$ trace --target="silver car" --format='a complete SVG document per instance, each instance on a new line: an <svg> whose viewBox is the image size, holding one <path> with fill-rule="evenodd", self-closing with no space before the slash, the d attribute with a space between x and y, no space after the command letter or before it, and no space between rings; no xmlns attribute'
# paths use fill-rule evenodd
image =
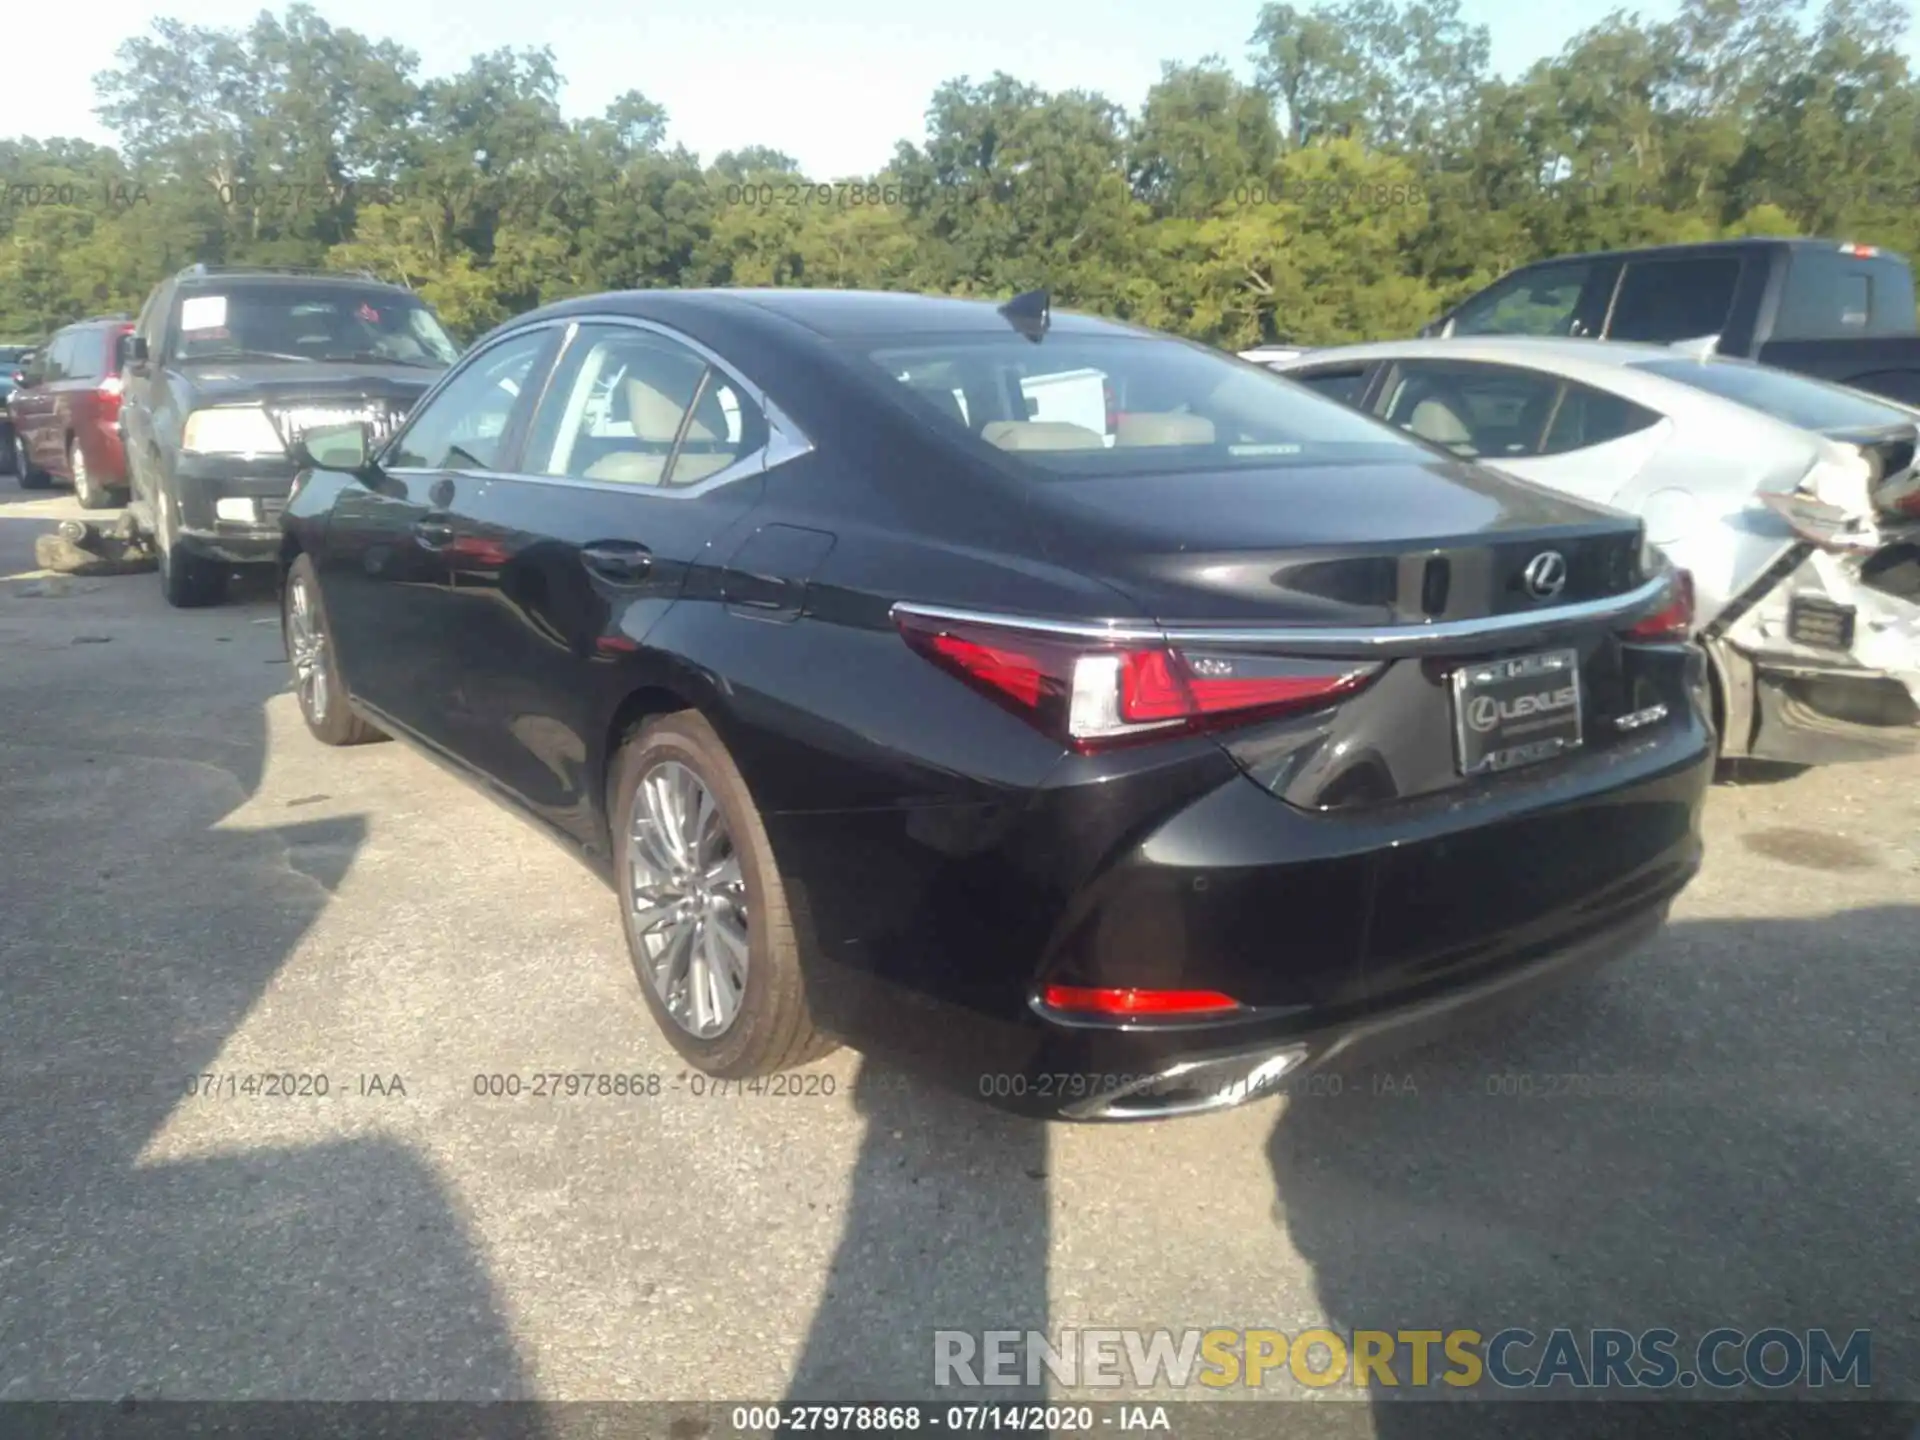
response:
<svg viewBox="0 0 1920 1440"><path fill-rule="evenodd" d="M1437 445L1542 485L1639 514L1651 540L1694 576L1697 636L1712 658L1723 755L1809 764L1884 756L1920 746L1920 482L1914 467L1920 410L1777 369L1713 355L1707 342L1674 347L1523 337L1415 340L1317 350L1263 363L1312 388L1380 416Z"/></svg>

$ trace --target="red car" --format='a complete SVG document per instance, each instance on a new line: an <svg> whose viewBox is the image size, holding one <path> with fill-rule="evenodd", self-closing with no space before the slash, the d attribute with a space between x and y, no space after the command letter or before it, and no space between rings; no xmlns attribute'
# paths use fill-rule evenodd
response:
<svg viewBox="0 0 1920 1440"><path fill-rule="evenodd" d="M56 332L21 373L7 402L13 430L14 472L22 489L46 488L56 477L70 482L83 509L99 509L126 503L129 483L125 452L119 425L121 402L121 338L133 330L132 318L121 314L79 321Z"/></svg>

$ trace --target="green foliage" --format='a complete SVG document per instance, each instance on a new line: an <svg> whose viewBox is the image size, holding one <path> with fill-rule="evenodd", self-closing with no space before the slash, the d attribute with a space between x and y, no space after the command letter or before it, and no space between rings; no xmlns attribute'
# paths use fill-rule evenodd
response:
<svg viewBox="0 0 1920 1440"><path fill-rule="evenodd" d="M1059 301L1235 347L1262 341L1328 342L1407 333L1506 268L1552 253L1733 235L1814 233L1920 252L1920 86L1900 51L1908 13L1890 0L1685 0L1671 20L1615 12L1519 77L1491 75L1487 29L1463 22L1457 0L1327 0L1249 8L1250 83L1217 56L1166 68L1135 113L1086 91L1049 93L1008 74L950 80L932 96L923 139L902 143L882 174L817 181L777 148L755 144L702 162L668 141L669 116L640 93L622 95L598 118L567 122L549 50L494 50L452 76L425 79L406 48L330 25L306 3L229 30L165 19L123 44L95 86L118 151L71 140L0 140L0 334L31 338L79 315L137 307L156 280L193 260L361 267L414 286L465 337L535 305L591 290L706 285L869 287L997 297L1044 283Z"/></svg>

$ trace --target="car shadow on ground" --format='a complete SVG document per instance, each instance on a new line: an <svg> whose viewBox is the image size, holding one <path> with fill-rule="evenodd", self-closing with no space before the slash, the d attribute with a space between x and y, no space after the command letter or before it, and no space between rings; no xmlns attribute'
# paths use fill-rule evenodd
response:
<svg viewBox="0 0 1920 1440"><path fill-rule="evenodd" d="M229 818L258 791L267 756L265 706L286 684L273 630L184 624L167 615L151 577L101 581L132 591L113 612L82 600L0 598L0 815L6 816L6 864L0 868L0 1351L0 1400L479 1399L528 1396L531 1385L476 1244L435 1172L407 1146L379 1135L377 1114L324 1144L259 1146L244 1139L262 1107L352 1107L356 1071L379 1059L319 1053L269 1057L261 1069L328 1076L329 1098L274 1098L230 1088L222 1049L269 987L359 852L367 822L353 815L267 828ZM101 630L118 642L107 666L98 651L71 648L66 630ZM519 1415L515 1434L535 1434L537 1417Z"/></svg>
<svg viewBox="0 0 1920 1440"><path fill-rule="evenodd" d="M1337 1330L1554 1330L1672 1328L1684 1372L1699 1337L1718 1327L1872 1332L1872 1390L1829 1398L1920 1400L1920 1109L1920 1065L1911 1052L1911 1019L1920 1001L1920 906L1887 906L1807 920L1684 920L1620 966L1436 1045L1345 1073L1344 1094L1290 1099L1269 1144L1278 1222L1314 1272L1323 1307ZM1705 1417L1635 1406L1443 1406L1373 1381L1372 1433L1385 1440L1505 1433L1620 1435L1725 1433ZM1869 1413L1855 1406L1844 1429L1836 1416L1745 1405L1714 1408L1781 1427L1736 1433L1853 1435ZM1521 1367L1541 1359L1538 1345L1512 1352ZM1524 1398L1567 1398L1566 1382ZM1712 1393L1700 1386L1666 1395L1695 1400Z"/></svg>
<svg viewBox="0 0 1920 1440"><path fill-rule="evenodd" d="M854 1087L854 1103L866 1126L849 1189L844 1229L785 1398L803 1402L924 1401L935 1394L934 1337L936 1331L1045 1330L1049 1241L1046 1126L990 1109L975 1099L933 1088L888 1065L863 1057ZM995 1387L995 1404L1043 1399L1040 1387Z"/></svg>

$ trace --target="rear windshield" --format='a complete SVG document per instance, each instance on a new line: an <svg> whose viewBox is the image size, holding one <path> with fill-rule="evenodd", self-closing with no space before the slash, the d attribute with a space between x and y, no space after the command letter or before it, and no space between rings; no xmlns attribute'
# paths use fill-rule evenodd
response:
<svg viewBox="0 0 1920 1440"><path fill-rule="evenodd" d="M1765 366L1730 360L1697 360L1680 358L1638 362L1635 367L1694 387L1765 412L1798 427L1819 431L1854 430L1915 423L1920 414L1874 400L1856 391Z"/></svg>
<svg viewBox="0 0 1920 1440"><path fill-rule="evenodd" d="M362 361L441 368L456 360L459 351L429 309L409 294L335 284L302 285L276 283L236 285L226 292L208 289L184 293L176 303L174 357L181 360L254 359L301 361Z"/></svg>
<svg viewBox="0 0 1920 1440"><path fill-rule="evenodd" d="M903 386L910 403L929 418L1013 454L1048 476L1068 477L1321 463L1329 459L1426 457L1426 450L1387 427L1262 368L1183 341L1150 336L1050 334L1036 343L1009 329L1005 336L969 334L859 350Z"/></svg>

